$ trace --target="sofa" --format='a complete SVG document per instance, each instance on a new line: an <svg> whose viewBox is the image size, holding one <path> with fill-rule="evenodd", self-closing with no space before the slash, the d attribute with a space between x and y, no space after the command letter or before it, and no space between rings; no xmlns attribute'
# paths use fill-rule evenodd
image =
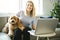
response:
<svg viewBox="0 0 60 40"><path fill-rule="evenodd" d="M55 31L56 31L56 35L52 37L49 38L52 40L60 40L60 22L59 22L57 27ZM4 26L7 22L8 21L8 17L0 17L0 32L1 32ZM32 36L32 34L30 38L32 38L29 40L36 40L36 36ZM38 18L40 17L36 17L36 19ZM42 39L44 39L43 37Z"/></svg>
<svg viewBox="0 0 60 40"><path fill-rule="evenodd" d="M4 26L7 22L8 21L8 17L0 17L0 30L1 32Z"/></svg>

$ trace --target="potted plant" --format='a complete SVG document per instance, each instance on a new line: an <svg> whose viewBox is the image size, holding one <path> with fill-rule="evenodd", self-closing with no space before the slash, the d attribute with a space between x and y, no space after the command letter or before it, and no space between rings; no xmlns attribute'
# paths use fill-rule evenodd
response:
<svg viewBox="0 0 60 40"><path fill-rule="evenodd" d="M53 6L55 7L49 12L51 12L51 16L59 19L59 23L60 21L60 6L58 1L56 4L55 2Z"/></svg>

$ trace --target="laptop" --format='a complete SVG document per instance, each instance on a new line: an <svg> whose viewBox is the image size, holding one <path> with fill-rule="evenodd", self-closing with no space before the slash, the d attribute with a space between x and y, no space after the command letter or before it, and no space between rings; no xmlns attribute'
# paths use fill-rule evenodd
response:
<svg viewBox="0 0 60 40"><path fill-rule="evenodd" d="M35 35L46 34L55 32L55 28L56 28L58 23L58 19L48 18L39 18L37 21L36 30L35 31Z"/></svg>

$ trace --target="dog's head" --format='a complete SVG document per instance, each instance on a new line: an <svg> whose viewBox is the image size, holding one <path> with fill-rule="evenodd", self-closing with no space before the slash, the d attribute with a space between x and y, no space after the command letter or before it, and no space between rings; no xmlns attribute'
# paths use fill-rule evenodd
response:
<svg viewBox="0 0 60 40"><path fill-rule="evenodd" d="M13 25L18 23L19 22L20 22L19 18L15 16L11 16L8 20L8 23L13 24Z"/></svg>

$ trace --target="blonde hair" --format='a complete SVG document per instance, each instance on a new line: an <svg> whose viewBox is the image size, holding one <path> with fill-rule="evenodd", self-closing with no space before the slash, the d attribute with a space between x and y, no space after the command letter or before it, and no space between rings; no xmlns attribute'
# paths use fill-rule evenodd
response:
<svg viewBox="0 0 60 40"><path fill-rule="evenodd" d="M35 9L34 5L32 1L28 1L27 4L28 2L32 3L32 11L29 13L31 13L30 16L33 17L35 16ZM27 13L27 9L26 11L26 15L30 15Z"/></svg>

